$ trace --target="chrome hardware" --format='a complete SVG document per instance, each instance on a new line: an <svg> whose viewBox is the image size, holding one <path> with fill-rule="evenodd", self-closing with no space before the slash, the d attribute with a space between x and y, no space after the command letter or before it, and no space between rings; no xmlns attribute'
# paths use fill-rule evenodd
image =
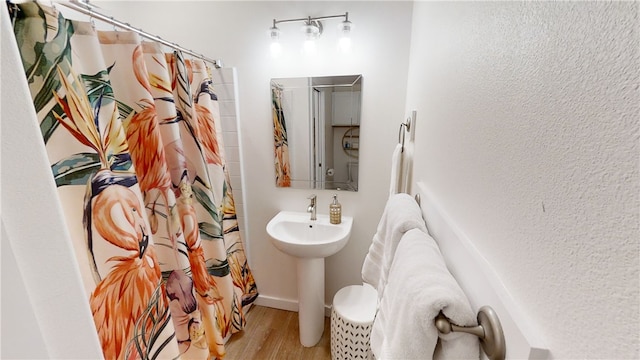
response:
<svg viewBox="0 0 640 360"><path fill-rule="evenodd" d="M398 141L402 146L402 152L404 151L405 139L405 133L410 132L411 126L411 117L410 117L406 119L406 121L400 124L398 136Z"/></svg>
<svg viewBox="0 0 640 360"><path fill-rule="evenodd" d="M487 356L491 360L504 360L506 355L506 347L504 335L498 316L492 308L488 306L483 306L477 313L478 326L472 327L463 327L452 324L441 311L436 318L435 323L436 328L443 334L447 334L451 332L462 332L472 334L479 338L483 349Z"/></svg>
<svg viewBox="0 0 640 360"><path fill-rule="evenodd" d="M307 198L311 200L310 204L307 209L307 212L311 213L311 218L309 219L313 221L317 220L316 211L316 201L317 197L314 193Z"/></svg>

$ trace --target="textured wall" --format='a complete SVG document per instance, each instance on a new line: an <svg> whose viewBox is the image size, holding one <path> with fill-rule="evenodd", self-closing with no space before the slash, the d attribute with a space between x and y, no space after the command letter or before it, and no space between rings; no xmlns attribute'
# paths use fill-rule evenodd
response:
<svg viewBox="0 0 640 360"><path fill-rule="evenodd" d="M495 268L509 290L545 337L553 358L640 358L639 257L639 190L638 123L640 115L638 2L528 2L414 3L407 109L418 109L415 179L426 181L453 218Z"/></svg>

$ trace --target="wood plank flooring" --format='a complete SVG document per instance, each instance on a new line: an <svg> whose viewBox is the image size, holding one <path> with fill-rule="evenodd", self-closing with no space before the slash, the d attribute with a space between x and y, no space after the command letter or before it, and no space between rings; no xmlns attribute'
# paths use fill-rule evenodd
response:
<svg viewBox="0 0 640 360"><path fill-rule="evenodd" d="M226 353L225 360L280 360L284 359L297 360L301 359L308 360L330 360L330 319L325 317L324 333L318 344L313 347L307 348L302 346L299 339L298 313L260 306L253 306L246 315L247 325L244 330L233 335L225 345Z"/></svg>

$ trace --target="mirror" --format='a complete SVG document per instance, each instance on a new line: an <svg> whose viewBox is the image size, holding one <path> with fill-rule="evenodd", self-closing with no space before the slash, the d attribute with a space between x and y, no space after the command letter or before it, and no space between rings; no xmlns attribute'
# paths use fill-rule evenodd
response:
<svg viewBox="0 0 640 360"><path fill-rule="evenodd" d="M274 131L274 161L276 173L276 186L309 189L328 189L354 191L358 190L359 133L360 127L362 75L347 75L345 76L333 76L290 78L275 78L271 80L272 112Z"/></svg>

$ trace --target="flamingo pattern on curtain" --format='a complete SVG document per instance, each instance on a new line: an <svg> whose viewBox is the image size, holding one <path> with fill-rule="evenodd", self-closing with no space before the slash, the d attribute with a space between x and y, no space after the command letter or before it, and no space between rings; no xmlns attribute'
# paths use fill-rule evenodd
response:
<svg viewBox="0 0 640 360"><path fill-rule="evenodd" d="M245 256L224 156L219 111L210 71L203 61L186 61L180 52L164 54L156 43L143 42L136 33L118 31L95 31L90 23L65 19L56 9L33 2L19 4L14 16L14 30L57 189L105 359L223 359L225 340L245 326L244 314L257 297L257 288Z"/></svg>

